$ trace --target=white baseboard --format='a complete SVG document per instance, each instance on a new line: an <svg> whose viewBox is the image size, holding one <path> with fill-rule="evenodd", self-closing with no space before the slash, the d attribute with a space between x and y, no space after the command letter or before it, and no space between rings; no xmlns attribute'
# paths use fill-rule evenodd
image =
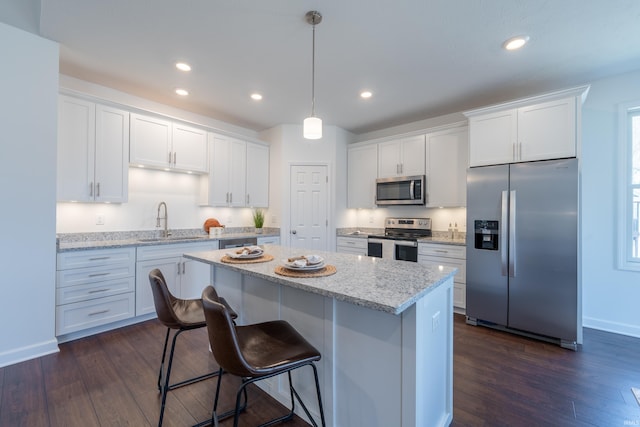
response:
<svg viewBox="0 0 640 427"><path fill-rule="evenodd" d="M58 342L54 337L50 340L19 348L9 350L0 354L0 368L50 354L55 353L59 351Z"/></svg>
<svg viewBox="0 0 640 427"><path fill-rule="evenodd" d="M609 321L600 319L587 317L583 317L583 327L591 328L608 332L640 338L640 326L614 322Z"/></svg>

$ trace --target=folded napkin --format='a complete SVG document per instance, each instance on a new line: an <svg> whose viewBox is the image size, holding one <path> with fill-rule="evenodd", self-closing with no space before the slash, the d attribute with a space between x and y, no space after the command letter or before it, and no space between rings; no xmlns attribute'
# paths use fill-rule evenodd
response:
<svg viewBox="0 0 640 427"><path fill-rule="evenodd" d="M292 257L287 260L289 264L295 267L303 267L315 265L322 263L324 261L323 258L317 255L306 255L304 256Z"/></svg>
<svg viewBox="0 0 640 427"><path fill-rule="evenodd" d="M263 249L261 247L257 246L251 246L247 247L243 247L238 249L234 252L227 252L226 255L232 258L239 258L244 257L250 255L256 255L261 254L263 253Z"/></svg>

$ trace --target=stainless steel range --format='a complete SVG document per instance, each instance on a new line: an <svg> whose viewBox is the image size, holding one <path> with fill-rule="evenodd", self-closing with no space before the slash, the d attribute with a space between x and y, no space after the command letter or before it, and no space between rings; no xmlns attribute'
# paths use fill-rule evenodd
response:
<svg viewBox="0 0 640 427"><path fill-rule="evenodd" d="M432 236L431 225L431 218L385 218L385 234L375 235L368 235L368 256L390 259L418 262L418 239Z"/></svg>

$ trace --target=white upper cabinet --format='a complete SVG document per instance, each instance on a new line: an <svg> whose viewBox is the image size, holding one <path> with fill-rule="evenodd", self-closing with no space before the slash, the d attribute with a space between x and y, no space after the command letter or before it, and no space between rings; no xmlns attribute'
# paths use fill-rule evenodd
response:
<svg viewBox="0 0 640 427"><path fill-rule="evenodd" d="M426 134L426 162L427 166L426 179L426 207L459 207L466 206L466 172L468 165L468 129L467 126Z"/></svg>
<svg viewBox="0 0 640 427"><path fill-rule="evenodd" d="M579 108L588 91L588 86L576 88L467 112L464 113L469 119L470 146L469 150L470 166L479 166L572 157L577 156L577 130L579 126Z"/></svg>
<svg viewBox="0 0 640 427"><path fill-rule="evenodd" d="M58 151L57 160L57 201L106 202L118 203L127 201L128 193L129 113L122 110L67 96L59 95Z"/></svg>
<svg viewBox="0 0 640 427"><path fill-rule="evenodd" d="M425 136L421 135L410 137L384 142L378 144L378 178L382 178L398 176L425 175Z"/></svg>
<svg viewBox="0 0 640 427"><path fill-rule="evenodd" d="M518 109L518 161L529 161L570 157L576 157L576 98L567 98L559 100L547 102Z"/></svg>
<svg viewBox="0 0 640 427"><path fill-rule="evenodd" d="M201 205L212 206L243 207L268 207L269 157L269 150L267 146L251 143L234 138L210 133L210 175L201 177Z"/></svg>
<svg viewBox="0 0 640 427"><path fill-rule="evenodd" d="M514 161L515 150L515 146L517 139L517 110L508 110L470 118L469 120L470 134L470 146L469 153L471 166L475 166L510 163Z"/></svg>
<svg viewBox="0 0 640 427"><path fill-rule="evenodd" d="M202 172L207 172L207 130L192 127L177 123L173 123L172 128L172 136L173 168L185 171Z"/></svg>
<svg viewBox="0 0 640 427"><path fill-rule="evenodd" d="M246 154L246 205L250 207L261 207L265 208L269 206L269 147L258 144L247 143Z"/></svg>
<svg viewBox="0 0 640 427"><path fill-rule="evenodd" d="M348 179L347 204L348 208L372 208L376 207L375 200L375 194L376 188L375 183L377 176L378 152L378 144L369 144L367 145L357 146L348 148Z"/></svg>
<svg viewBox="0 0 640 427"><path fill-rule="evenodd" d="M207 134L205 130L188 126L180 123L176 123L159 118L137 114L131 114L131 141L130 164L149 166L169 170L203 173L207 172Z"/></svg>

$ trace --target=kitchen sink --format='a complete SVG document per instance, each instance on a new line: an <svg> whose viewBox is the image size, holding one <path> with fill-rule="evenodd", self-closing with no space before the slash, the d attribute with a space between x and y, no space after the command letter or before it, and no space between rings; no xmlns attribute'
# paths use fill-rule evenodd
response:
<svg viewBox="0 0 640 427"><path fill-rule="evenodd" d="M162 237L152 238L138 239L139 242L154 242L171 241L194 240L206 239L204 238L207 236L171 236L169 237Z"/></svg>

